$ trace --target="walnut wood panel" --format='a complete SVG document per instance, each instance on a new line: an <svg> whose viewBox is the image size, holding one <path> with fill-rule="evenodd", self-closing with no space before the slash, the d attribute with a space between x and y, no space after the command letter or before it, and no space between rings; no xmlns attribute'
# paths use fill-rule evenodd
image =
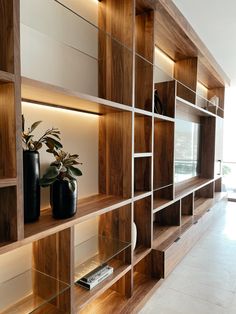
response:
<svg viewBox="0 0 236 314"><path fill-rule="evenodd" d="M193 215L193 193L190 194L181 199L181 214L184 215Z"/></svg>
<svg viewBox="0 0 236 314"><path fill-rule="evenodd" d="M147 157L143 158L135 158L134 163L134 191L135 193L139 192L150 191L151 189L151 159L150 157Z"/></svg>
<svg viewBox="0 0 236 314"><path fill-rule="evenodd" d="M224 87L220 87L218 88L208 89L208 99L213 98L211 97L215 96L219 97L219 107L222 109L224 109L224 101L225 93L225 89Z"/></svg>
<svg viewBox="0 0 236 314"><path fill-rule="evenodd" d="M120 113L113 113L100 117L99 124L99 192L102 193L126 197L131 197L131 172L132 150L132 143L131 134L132 120L131 113L122 112Z"/></svg>
<svg viewBox="0 0 236 314"><path fill-rule="evenodd" d="M174 225L179 226L181 222L180 207L180 201L178 201L161 210L154 214L154 222L160 225L161 226L165 226Z"/></svg>
<svg viewBox="0 0 236 314"><path fill-rule="evenodd" d="M21 135L22 137L22 127L21 104L21 86L20 49L20 2L21 1L17 0L13 2L13 10L14 42L14 64L15 82L14 86L15 108L15 130L16 160L17 182L17 211L18 233L18 239L23 239L24 229L23 223L24 219L23 208L23 184L22 180L23 176L23 171L22 167L23 163L22 144Z"/></svg>
<svg viewBox="0 0 236 314"><path fill-rule="evenodd" d="M135 129L134 138L134 152L136 153L140 153L151 152L152 150L151 142L152 138L152 118L147 116L136 114L135 113L134 125Z"/></svg>
<svg viewBox="0 0 236 314"><path fill-rule="evenodd" d="M16 241L17 239L17 221L16 217L17 213L16 202L17 198L16 191L16 187L8 187L6 188L1 188L0 191L0 245L5 242L9 242Z"/></svg>
<svg viewBox="0 0 236 314"><path fill-rule="evenodd" d="M151 197L149 197L139 200L134 203L134 221L136 225L137 229L137 238L136 248L137 250L139 246L143 246L150 249L151 245L152 237L151 226L152 218L151 201Z"/></svg>
<svg viewBox="0 0 236 314"><path fill-rule="evenodd" d="M10 82L5 84L0 84L0 113L1 111L0 118L0 178L9 177L9 178L16 177L16 142L15 137L16 132L15 119L14 96L14 86Z"/></svg>
<svg viewBox="0 0 236 314"><path fill-rule="evenodd" d="M230 83L230 80L216 61L212 55L186 19L172 1L162 0L158 0L156 7L157 12L156 15L157 30L155 43L160 44L160 48L175 60L185 59L187 57L194 57L198 56L201 62L204 66L211 77L211 81L215 80L216 84L213 86L217 87L226 85Z"/></svg>
<svg viewBox="0 0 236 314"><path fill-rule="evenodd" d="M220 178L216 180L215 183L215 192L222 192L222 178Z"/></svg>
<svg viewBox="0 0 236 314"><path fill-rule="evenodd" d="M155 9L156 5L156 0L136 0L135 2L136 10L136 14L141 14L148 11L153 10Z"/></svg>
<svg viewBox="0 0 236 314"><path fill-rule="evenodd" d="M99 38L98 79L98 96L105 99L130 106L132 106L132 86L133 56L131 51L104 33L100 31L99 34Z"/></svg>
<svg viewBox="0 0 236 314"><path fill-rule="evenodd" d="M175 198L178 198L183 197L189 194L214 181L212 180L214 179L208 179L196 177L193 178L185 181L186 182L176 184L175 187Z"/></svg>
<svg viewBox="0 0 236 314"><path fill-rule="evenodd" d="M7 178L1 179L0 177L0 188L12 186L15 186L17 182L16 178Z"/></svg>
<svg viewBox="0 0 236 314"><path fill-rule="evenodd" d="M195 197L212 198L214 197L214 182L211 183L199 189L195 192Z"/></svg>
<svg viewBox="0 0 236 314"><path fill-rule="evenodd" d="M173 185L171 185L160 189L156 191L154 191L153 200L153 208L154 210L171 200L173 200Z"/></svg>
<svg viewBox="0 0 236 314"><path fill-rule="evenodd" d="M130 48L131 50L133 43L133 27L134 9L133 0L102 0L98 7L98 24L99 28L105 32L110 34L111 36L122 44Z"/></svg>
<svg viewBox="0 0 236 314"><path fill-rule="evenodd" d="M154 183L154 189L160 188L173 183L173 179L174 173L173 175L174 165L174 123L166 121L161 121L155 120L154 127L154 179L153 177Z"/></svg>
<svg viewBox="0 0 236 314"><path fill-rule="evenodd" d="M140 55L150 62L154 64L154 13L153 11L149 11L144 13L135 16L135 37L136 49L136 53Z"/></svg>
<svg viewBox="0 0 236 314"><path fill-rule="evenodd" d="M175 107L176 87L176 82L174 81L169 81L167 82L156 83L155 85L155 89L157 90L160 100L163 105L163 114L166 116L174 118L175 116Z"/></svg>
<svg viewBox="0 0 236 314"><path fill-rule="evenodd" d="M191 103L195 103L196 99L196 95L192 91L196 92L197 86L197 68L198 62L197 58L187 58L189 59L180 60L175 62L174 73L174 75L175 79L182 83L177 85L177 96L191 102ZM189 88L190 90L187 89Z"/></svg>
<svg viewBox="0 0 236 314"><path fill-rule="evenodd" d="M15 77L14 74L8 72L2 71L0 69L0 81L3 82L13 82L15 81Z"/></svg>
<svg viewBox="0 0 236 314"><path fill-rule="evenodd" d="M215 126L216 122L214 117L201 117L200 122L201 120L201 126L200 147L200 176L204 178L210 178L208 179L214 178L214 174L215 152Z"/></svg>
<svg viewBox="0 0 236 314"><path fill-rule="evenodd" d="M14 29L13 20L13 0L1 0L0 3L0 70L2 70L8 72L14 73L14 44L13 27Z"/></svg>
<svg viewBox="0 0 236 314"><path fill-rule="evenodd" d="M136 55L135 58L135 107L141 109L146 110L151 112L152 111L153 93L153 65L142 58Z"/></svg>
<svg viewBox="0 0 236 314"><path fill-rule="evenodd" d="M56 234L37 241L33 243L33 268L52 277L57 279L70 285L73 281L72 266L73 268L73 260L72 256L73 252L73 234L72 229L68 228ZM35 294L43 298L47 298L48 293L52 290L54 291L60 290L60 283L52 281L49 282L44 280L42 276L35 274L33 285L33 289ZM69 313L71 306L71 294L69 289L68 292L58 296L57 298L52 300L51 303L59 308L59 309L64 310Z"/></svg>

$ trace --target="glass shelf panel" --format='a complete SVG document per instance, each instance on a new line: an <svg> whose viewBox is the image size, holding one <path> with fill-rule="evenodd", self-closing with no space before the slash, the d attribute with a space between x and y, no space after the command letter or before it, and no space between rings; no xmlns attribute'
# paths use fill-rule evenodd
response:
<svg viewBox="0 0 236 314"><path fill-rule="evenodd" d="M88 240L81 243L75 247L75 281L81 278L88 273L110 260L125 249L130 246L130 243L120 241L116 239L109 239L105 237L101 236L94 236Z"/></svg>
<svg viewBox="0 0 236 314"><path fill-rule="evenodd" d="M69 285L56 279L52 277L32 269L30 269L4 282L0 283L0 313L18 313L16 314L25 313L31 313L54 299L68 289Z"/></svg>

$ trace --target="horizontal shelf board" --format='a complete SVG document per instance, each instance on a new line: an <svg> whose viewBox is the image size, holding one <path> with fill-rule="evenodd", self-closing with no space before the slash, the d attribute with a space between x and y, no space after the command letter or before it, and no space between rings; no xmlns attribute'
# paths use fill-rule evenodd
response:
<svg viewBox="0 0 236 314"><path fill-rule="evenodd" d="M160 251L164 250L173 244L173 243L181 234L181 227L179 226L161 226L156 223L154 223L153 230L153 248Z"/></svg>
<svg viewBox="0 0 236 314"><path fill-rule="evenodd" d="M201 197L194 199L194 216L197 220L203 216L215 203L215 199L211 198L199 198Z"/></svg>
<svg viewBox="0 0 236 314"><path fill-rule="evenodd" d="M16 186L17 182L17 179L15 178L0 178L0 188L8 187L12 186Z"/></svg>
<svg viewBox="0 0 236 314"><path fill-rule="evenodd" d="M187 182L175 184L175 198L177 199L185 196L197 190L214 181L214 179L196 178L194 178L194 179Z"/></svg>
<svg viewBox="0 0 236 314"><path fill-rule="evenodd" d="M188 229L192 226L193 222L193 216L187 215L182 215L181 218L181 233L185 232Z"/></svg>
<svg viewBox="0 0 236 314"><path fill-rule="evenodd" d="M22 98L23 101L27 101L34 102L61 108L82 111L99 114L105 114L110 112L123 111L131 111L133 110L131 106L121 104L97 97L88 95L73 91L63 88L38 81L23 77L22 78L22 84L21 88Z"/></svg>
<svg viewBox="0 0 236 314"><path fill-rule="evenodd" d="M16 295L20 291L22 291L22 296L18 301L16 298L15 302L11 300L10 304L14 303L14 305L10 305L9 308L6 304L4 309L0 309L1 313L30 313L46 304L68 289L70 286L52 277L32 269L30 269L0 284L0 295L2 294L1 298L2 298L9 293L10 288L12 292L12 295ZM37 284L37 288L34 293L34 285ZM40 289L44 297L39 297L40 293ZM45 287L47 288L45 293Z"/></svg>
<svg viewBox="0 0 236 314"><path fill-rule="evenodd" d="M149 116L153 116L152 112L150 111L145 110L137 108L134 108L134 112L139 114Z"/></svg>
<svg viewBox="0 0 236 314"><path fill-rule="evenodd" d="M0 82L13 82L15 81L15 77L14 74L8 72L2 71L0 69Z"/></svg>
<svg viewBox="0 0 236 314"><path fill-rule="evenodd" d="M171 117L158 114L155 113L154 116L155 119L154 122L157 121L164 121L175 122L175 118L173 118Z"/></svg>
<svg viewBox="0 0 236 314"><path fill-rule="evenodd" d="M132 199L125 199L121 197L109 195L101 194L97 194L92 196L84 198L78 200L78 206L76 215L71 218L63 220L55 220L52 216L51 208L42 211L39 221L33 223L25 224L25 238L30 238L27 240L32 241L41 238L59 231L63 229L68 228L78 223L102 214L109 211L113 210L126 205L130 203Z"/></svg>
<svg viewBox="0 0 236 314"><path fill-rule="evenodd" d="M160 199L155 199L154 197L153 202L153 212L155 213L168 206L175 202L176 200Z"/></svg>
<svg viewBox="0 0 236 314"><path fill-rule="evenodd" d="M152 195L152 192L150 191L138 191L134 192L133 202L134 201L136 201Z"/></svg>
<svg viewBox="0 0 236 314"><path fill-rule="evenodd" d="M139 158L152 157L152 153L151 152L147 152L145 153L134 153L134 158Z"/></svg>
<svg viewBox="0 0 236 314"><path fill-rule="evenodd" d="M167 183L161 182L163 183L160 183L156 186L158 187L155 187L153 191L155 192L156 191L167 188L168 187L173 186L173 183Z"/></svg>
<svg viewBox="0 0 236 314"><path fill-rule="evenodd" d="M81 243L75 247L75 255L79 257L79 261L75 261L76 266L75 267L75 281L81 278L98 267L106 263L127 248L132 244L128 243L114 239L109 239L103 236L99 235L100 236L95 236ZM89 254L92 256L89 259L85 260L84 259L85 254L88 252L88 248L90 248Z"/></svg>
<svg viewBox="0 0 236 314"><path fill-rule="evenodd" d="M135 265L147 255L151 252L151 248L148 248L142 245L141 245L137 247L136 247L134 251L133 252L133 266Z"/></svg>
<svg viewBox="0 0 236 314"><path fill-rule="evenodd" d="M184 105L185 107L188 112L189 113L200 116L211 116L216 117L216 115L198 106L191 103L190 102L183 99L177 96L176 97L176 109L178 112L178 106L182 107L181 108L182 111Z"/></svg>
<svg viewBox="0 0 236 314"><path fill-rule="evenodd" d="M117 260L117 265L115 265L113 274L111 275L91 290L87 290L84 288L77 285L74 285L73 289L74 291L74 307L76 311L76 312L81 310L85 307L91 302L97 298L101 295L108 289L117 281L124 276L127 272L131 270L131 266L125 265L119 265Z"/></svg>
<svg viewBox="0 0 236 314"><path fill-rule="evenodd" d="M84 314L89 313L104 314L104 308L107 313L134 313L138 312L144 304L150 297L153 292L160 286L163 281L162 279L155 279L145 275L135 272L134 275L134 288L133 293L131 298L127 298L123 296L114 290L110 289L106 290L100 297L95 300L84 309L79 313Z"/></svg>

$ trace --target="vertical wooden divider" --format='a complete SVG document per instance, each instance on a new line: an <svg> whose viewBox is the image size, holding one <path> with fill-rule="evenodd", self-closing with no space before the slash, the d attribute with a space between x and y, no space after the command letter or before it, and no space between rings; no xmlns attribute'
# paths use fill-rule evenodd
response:
<svg viewBox="0 0 236 314"><path fill-rule="evenodd" d="M74 251L74 237L73 228L69 228L35 242L33 244L33 268L40 272L52 277L69 285L73 284L74 257L73 259ZM52 282L45 284L41 281L39 276L34 277L34 283L33 288L35 294L43 298L46 298L48 293L52 289L60 292L60 283L56 282ZM70 288L50 302L60 310L64 310L66 313L70 313L72 304L72 292Z"/></svg>

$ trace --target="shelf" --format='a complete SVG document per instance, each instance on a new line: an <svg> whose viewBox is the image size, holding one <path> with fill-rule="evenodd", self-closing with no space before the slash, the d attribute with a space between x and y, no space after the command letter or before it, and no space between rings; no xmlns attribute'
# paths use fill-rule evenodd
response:
<svg viewBox="0 0 236 314"><path fill-rule="evenodd" d="M200 116L204 116L208 117L209 116L216 117L216 115L196 105L192 104L192 103L177 96L176 99L176 109L178 112L178 107L182 107L179 109L182 111L184 110L183 107L185 107L185 109L187 112L192 114Z"/></svg>
<svg viewBox="0 0 236 314"><path fill-rule="evenodd" d="M95 236L80 244L75 247L75 253L78 257L79 261L75 261L76 264L75 269L75 281L81 278L98 267L106 263L120 253L130 246L132 244L113 239L109 239L102 236ZM88 247L89 249L89 254L91 257L84 261L84 256L88 255Z"/></svg>
<svg viewBox="0 0 236 314"><path fill-rule="evenodd" d="M175 200L161 199L153 199L153 209L154 213L171 204L174 202L175 202Z"/></svg>
<svg viewBox="0 0 236 314"><path fill-rule="evenodd" d="M164 121L175 122L175 119L170 117L155 113L154 116L155 120L160 121Z"/></svg>
<svg viewBox="0 0 236 314"><path fill-rule="evenodd" d="M199 197L194 200L194 216L195 220L198 220L200 218L214 205L215 201L213 198L207 198Z"/></svg>
<svg viewBox="0 0 236 314"><path fill-rule="evenodd" d="M13 82L15 81L15 77L14 74L8 72L2 71L0 69L0 82Z"/></svg>
<svg viewBox="0 0 236 314"><path fill-rule="evenodd" d="M152 248L148 248L143 245L140 245L136 247L133 253L133 265L135 265L142 259L147 255L150 253L151 249Z"/></svg>
<svg viewBox="0 0 236 314"><path fill-rule="evenodd" d="M61 220L57 220L52 217L52 213L50 208L43 210L40 217L39 221L33 223L25 224L25 238L27 238L28 242L41 238L59 231L72 226L78 223L102 214L106 212L110 211L129 204L131 200L116 196L102 194L98 194L89 197L83 198L78 200L78 204L77 211L76 215L69 219Z"/></svg>
<svg viewBox="0 0 236 314"><path fill-rule="evenodd" d="M134 196L133 201L136 201L149 196L153 194L152 193L151 191L136 191L135 193L134 191Z"/></svg>
<svg viewBox="0 0 236 314"><path fill-rule="evenodd" d="M131 268L131 266L125 265L119 265L119 261L114 261L117 263L113 263L114 271L112 275L111 275L91 290L87 290L84 288L77 285L74 285L74 307L76 311L77 312L83 309L84 307L97 298L101 295L108 289L117 281L125 275Z"/></svg>
<svg viewBox="0 0 236 314"><path fill-rule="evenodd" d="M144 304L152 294L161 284L163 280L155 279L135 271L134 276L134 288L133 293L131 298L129 299L123 296L117 292L109 288L105 293L103 293L100 297L90 304L84 310L79 313L83 314L90 313L103 314L105 308L107 313L136 313Z"/></svg>
<svg viewBox="0 0 236 314"><path fill-rule="evenodd" d="M68 285L54 278L42 273L35 270L29 270L25 272L0 284L0 294L1 304L2 308L0 308L1 313L18 313L16 314L25 313L30 313L35 310L42 307L44 304L48 304L68 289L70 289ZM34 288L37 284L37 289Z"/></svg>
<svg viewBox="0 0 236 314"><path fill-rule="evenodd" d="M105 114L110 112L121 111L132 111L132 107L125 105L101 98L73 91L63 88L49 84L23 77L22 76L21 92L23 101L27 101L38 104L36 103L44 104L49 106L62 108L81 111L90 112L88 113Z"/></svg>
<svg viewBox="0 0 236 314"><path fill-rule="evenodd" d="M176 184L175 189L175 198L179 198L183 197L192 192L197 190L214 181L214 179L196 178L195 178L185 182Z"/></svg>
<svg viewBox="0 0 236 314"><path fill-rule="evenodd" d="M0 178L0 188L8 187L12 186L16 186L17 182L17 179L15 178Z"/></svg>
<svg viewBox="0 0 236 314"><path fill-rule="evenodd" d="M181 227L179 226L161 226L156 223L154 223L153 230L153 248L156 250L163 250L170 246L181 234Z"/></svg>
<svg viewBox="0 0 236 314"><path fill-rule="evenodd" d="M181 221L181 233L185 232L188 229L192 226L193 222L193 216L183 215L182 214Z"/></svg>

